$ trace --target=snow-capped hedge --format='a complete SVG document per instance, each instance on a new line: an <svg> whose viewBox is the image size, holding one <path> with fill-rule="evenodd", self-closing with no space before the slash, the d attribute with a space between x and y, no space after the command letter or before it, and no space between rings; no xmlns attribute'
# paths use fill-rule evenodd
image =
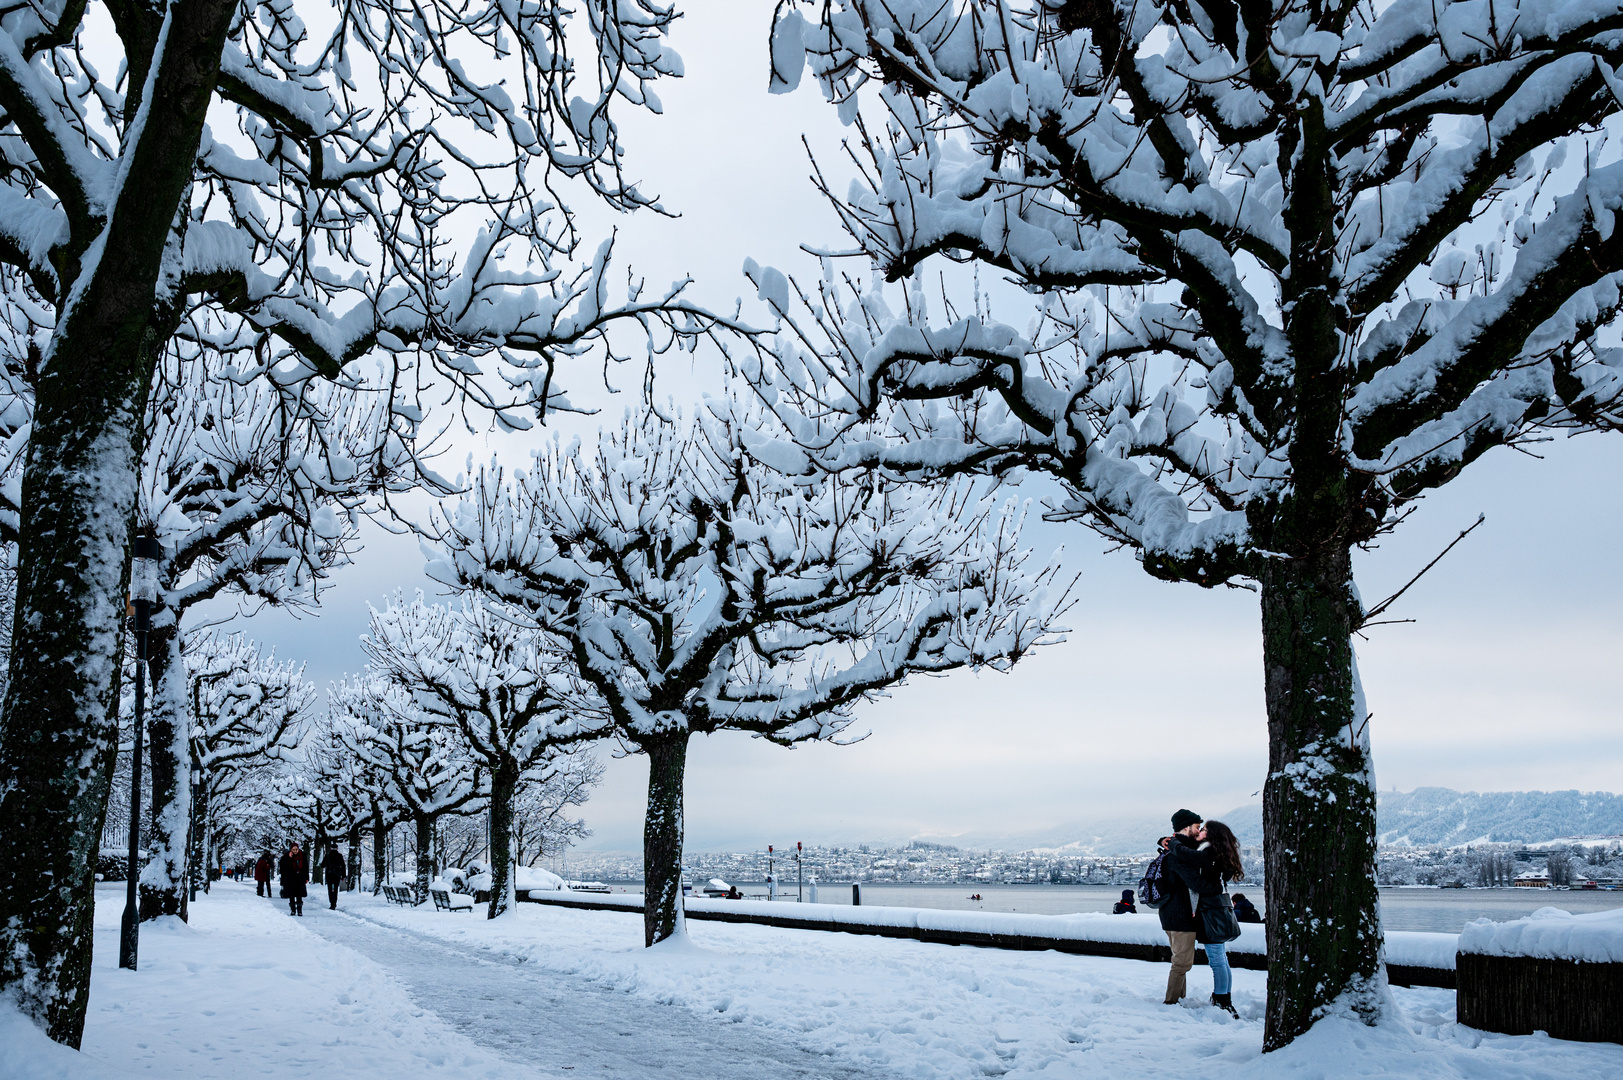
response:
<svg viewBox="0 0 1623 1080"><path fill-rule="evenodd" d="M1451 933L1388 931L1384 934L1387 965L1452 971L1456 969L1456 955L1458 951L1459 935Z"/></svg>
<svg viewBox="0 0 1623 1080"><path fill-rule="evenodd" d="M513 869L515 891L534 890L560 890L564 888L564 882L561 877L543 868L519 866Z"/></svg>
<svg viewBox="0 0 1623 1080"><path fill-rule="evenodd" d="M1556 907L1543 907L1525 918L1507 922L1494 922L1483 918L1469 923L1459 938L1459 952L1497 956L1525 956L1599 963L1623 963L1623 909L1575 915Z"/></svg>

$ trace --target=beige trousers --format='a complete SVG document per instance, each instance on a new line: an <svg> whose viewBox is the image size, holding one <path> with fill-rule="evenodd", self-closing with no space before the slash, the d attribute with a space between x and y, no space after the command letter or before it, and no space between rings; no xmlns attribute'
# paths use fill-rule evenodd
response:
<svg viewBox="0 0 1623 1080"><path fill-rule="evenodd" d="M1172 958L1164 1004L1176 1004L1186 995L1187 989L1186 977L1193 965L1196 942L1196 932L1166 931L1170 942Z"/></svg>

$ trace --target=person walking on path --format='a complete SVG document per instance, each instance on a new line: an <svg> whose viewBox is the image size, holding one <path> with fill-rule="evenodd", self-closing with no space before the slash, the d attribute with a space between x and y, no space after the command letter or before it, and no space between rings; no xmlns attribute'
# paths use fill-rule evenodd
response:
<svg viewBox="0 0 1623 1080"><path fill-rule="evenodd" d="M1134 899L1134 892L1130 889L1123 889L1121 899L1113 906L1112 913L1117 915L1129 913L1137 914L1137 909Z"/></svg>
<svg viewBox="0 0 1623 1080"><path fill-rule="evenodd" d="M1263 918L1260 912L1255 906L1244 894L1236 893L1231 896L1233 909L1238 922L1258 924L1263 923Z"/></svg>
<svg viewBox="0 0 1623 1080"><path fill-rule="evenodd" d="M340 883L345 879L347 872L345 859L335 846L329 846L322 862L323 874L328 893L330 910L336 909Z"/></svg>
<svg viewBox="0 0 1623 1080"><path fill-rule="evenodd" d="M1171 969L1169 973L1164 1004L1177 1005L1187 992L1187 974L1192 969L1196 939L1196 924L1185 872L1170 854L1181 847L1195 849L1202 821L1201 816L1188 809L1179 809L1171 818L1174 835L1160 840L1160 850L1168 853L1164 866L1169 888L1168 898L1158 910L1162 927L1168 937L1171 948ZM1197 877L1193 872L1188 872L1188 877Z"/></svg>
<svg viewBox="0 0 1623 1080"><path fill-rule="evenodd" d="M302 916L303 901L307 894L307 886L310 876L308 859L295 841L286 855L281 858L279 865L279 872L282 896L289 901L291 916Z"/></svg>
<svg viewBox="0 0 1623 1080"><path fill-rule="evenodd" d="M256 884L256 895L272 898L270 882L272 873L273 865L270 853L267 851L262 853L254 866L253 874Z"/></svg>
<svg viewBox="0 0 1623 1080"><path fill-rule="evenodd" d="M1226 956L1227 943L1238 938L1241 932L1226 892L1227 882L1240 880L1243 875L1236 836L1223 822L1210 821L1197 834L1198 846L1180 844L1172 846L1171 853L1178 875L1188 882L1189 888L1199 898L1194 914L1196 940L1204 946L1213 979L1212 1003L1238 1019L1238 1014L1232 1003L1232 972Z"/></svg>

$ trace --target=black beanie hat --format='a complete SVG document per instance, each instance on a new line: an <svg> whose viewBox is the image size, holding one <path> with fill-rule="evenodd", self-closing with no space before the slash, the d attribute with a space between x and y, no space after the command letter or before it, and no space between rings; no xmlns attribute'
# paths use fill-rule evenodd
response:
<svg viewBox="0 0 1623 1080"><path fill-rule="evenodd" d="M1121 895L1122 901L1130 903L1133 902L1134 896L1133 890L1129 889L1124 889Z"/></svg>
<svg viewBox="0 0 1623 1080"><path fill-rule="evenodd" d="M1172 814L1171 821L1174 832L1181 831L1191 825L1198 824L1204 820L1201 816L1188 809L1181 809Z"/></svg>

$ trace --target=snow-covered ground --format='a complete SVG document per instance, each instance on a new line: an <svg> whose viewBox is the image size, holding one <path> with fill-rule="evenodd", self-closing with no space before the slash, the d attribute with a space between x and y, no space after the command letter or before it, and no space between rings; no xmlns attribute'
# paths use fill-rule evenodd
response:
<svg viewBox="0 0 1623 1080"><path fill-rule="evenodd" d="M35 1033L18 1031L15 1011L0 1013L0 1078L32 1080L37 1076L94 1077L164 1074L195 1077L307 1078L321 1074L358 1077L383 1066L397 1076L489 1077L506 1064L499 1056L464 1038L416 1003L389 973L348 949L332 947L287 914L286 903L255 898L252 888L225 881L193 906L190 924L172 918L142 925L137 973L116 967L123 888L98 888L95 916L95 951L88 1019L82 1046L85 1071L44 1072L54 1046ZM325 898L310 897L305 924L325 915Z"/></svg>
<svg viewBox="0 0 1623 1080"><path fill-rule="evenodd" d="M1404 1018L1377 1030L1333 1018L1283 1052L1260 1055L1263 974L1235 971L1239 1022L1199 1003L1210 990L1208 970L1196 968L1184 1008L1161 1006L1165 967L1133 961L952 947L850 935L713 923L690 923L688 940L642 950L640 915L525 905L493 924L476 915L395 908L368 897L346 896L337 915L312 897L304 921L228 882L196 905L192 924L144 930L139 974L115 969L118 903L105 893L97 914L97 957L84 1056L58 1050L0 1011L0 1076L25 1080L171 1073L199 1080L239 1076L379 1075L394 1078L476 1076L824 1077L1098 1077L1314 1080L1370 1076L1528 1080L1623 1075L1623 1046L1480 1034L1454 1025L1451 991L1394 990Z"/></svg>

